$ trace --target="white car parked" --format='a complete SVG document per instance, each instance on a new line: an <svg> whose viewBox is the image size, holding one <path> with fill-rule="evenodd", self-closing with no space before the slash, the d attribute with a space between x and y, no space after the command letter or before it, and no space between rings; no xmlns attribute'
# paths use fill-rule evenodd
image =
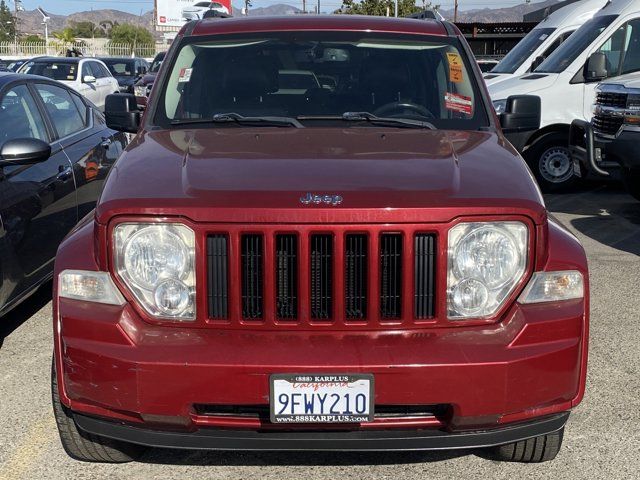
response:
<svg viewBox="0 0 640 480"><path fill-rule="evenodd" d="M38 57L27 62L20 68L19 73L38 75L59 81L69 86L88 99L101 110L104 110L106 95L119 92L118 81L114 78L105 64L101 61L91 58L65 57Z"/></svg>
<svg viewBox="0 0 640 480"><path fill-rule="evenodd" d="M189 21L192 20L196 20L203 19L206 12L212 10L224 14L230 14L229 9L225 6L217 2L204 1L196 3L192 6L183 8L182 13L182 18Z"/></svg>

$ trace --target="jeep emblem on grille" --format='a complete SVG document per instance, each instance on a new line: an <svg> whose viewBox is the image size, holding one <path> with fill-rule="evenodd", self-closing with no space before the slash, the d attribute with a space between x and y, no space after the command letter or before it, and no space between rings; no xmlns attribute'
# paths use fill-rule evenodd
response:
<svg viewBox="0 0 640 480"><path fill-rule="evenodd" d="M339 195L325 194L314 194L309 192L304 196L300 197L299 202L305 205L314 204L318 205L323 203L329 205L336 206L342 203L343 198Z"/></svg>

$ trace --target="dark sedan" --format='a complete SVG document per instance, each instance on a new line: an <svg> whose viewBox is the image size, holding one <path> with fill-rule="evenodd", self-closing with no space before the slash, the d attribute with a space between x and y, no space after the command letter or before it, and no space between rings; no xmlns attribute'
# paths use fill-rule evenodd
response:
<svg viewBox="0 0 640 480"><path fill-rule="evenodd" d="M121 93L134 93L134 84L147 73L150 67L148 62L142 58L101 58L118 82Z"/></svg>
<svg viewBox="0 0 640 480"><path fill-rule="evenodd" d="M126 136L107 128L102 114L84 98L66 86L46 78L28 75L0 73L0 316L8 311L42 284L52 277L54 259L59 243L73 228L79 220L92 211L102 190L105 177L127 143Z"/></svg>

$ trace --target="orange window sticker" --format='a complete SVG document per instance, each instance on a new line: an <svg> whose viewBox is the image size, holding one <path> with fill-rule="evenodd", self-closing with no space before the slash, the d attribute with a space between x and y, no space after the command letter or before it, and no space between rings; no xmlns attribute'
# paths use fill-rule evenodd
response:
<svg viewBox="0 0 640 480"><path fill-rule="evenodd" d="M449 110L469 115L473 115L473 102L471 98L466 96L456 94L447 92L445 95L445 107Z"/></svg>
<svg viewBox="0 0 640 480"><path fill-rule="evenodd" d="M449 65L449 75L450 81L454 83L458 83L463 82L463 63L462 59L460 55L456 53L451 53L447 53L447 57Z"/></svg>

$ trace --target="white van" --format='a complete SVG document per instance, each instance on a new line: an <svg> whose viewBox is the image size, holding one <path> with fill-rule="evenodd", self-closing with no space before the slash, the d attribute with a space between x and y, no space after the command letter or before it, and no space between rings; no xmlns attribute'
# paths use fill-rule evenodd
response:
<svg viewBox="0 0 640 480"><path fill-rule="evenodd" d="M484 75L487 85L492 85L513 77L522 75L531 71L559 47L570 35L591 18L606 4L609 0L580 0L564 7L554 12L541 22L516 45L492 70Z"/></svg>
<svg viewBox="0 0 640 480"><path fill-rule="evenodd" d="M581 27L551 55L531 73L488 86L496 111L501 112L506 106L506 99L513 95L535 95L541 98L541 129L535 132L523 132L512 134L509 138L516 148L523 153L543 189L550 191L566 188L580 173L580 162L572 162L568 146L569 127L574 119L590 120L595 99L595 88L600 81L613 78L640 70L640 0L611 0L595 16Z"/></svg>

